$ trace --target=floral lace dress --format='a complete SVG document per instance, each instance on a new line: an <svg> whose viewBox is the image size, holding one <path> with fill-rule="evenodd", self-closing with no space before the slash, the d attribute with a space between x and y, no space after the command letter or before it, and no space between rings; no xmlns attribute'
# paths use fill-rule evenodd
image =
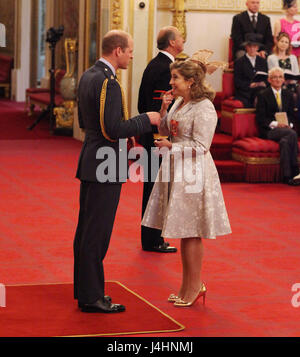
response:
<svg viewBox="0 0 300 357"><path fill-rule="evenodd" d="M180 238L199 237L213 239L217 236L232 233L224 201L218 174L213 160L209 150L214 134L217 122L217 117L215 109L211 101L207 99L194 103L190 102L178 110L183 99L178 97L167 116L162 120L159 130L160 134L170 136L172 143L172 150L164 157L158 174L142 221L142 225L162 230L162 236L166 238Z"/></svg>

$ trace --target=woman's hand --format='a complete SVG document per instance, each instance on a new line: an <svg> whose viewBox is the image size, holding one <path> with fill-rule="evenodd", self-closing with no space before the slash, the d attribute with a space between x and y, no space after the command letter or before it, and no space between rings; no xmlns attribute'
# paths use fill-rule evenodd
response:
<svg viewBox="0 0 300 357"><path fill-rule="evenodd" d="M168 107L169 107L172 102L174 98L172 94L172 90L168 90L163 96L162 99L162 103L161 107L160 112L161 117L164 117L167 112Z"/></svg>
<svg viewBox="0 0 300 357"><path fill-rule="evenodd" d="M172 148L172 144L169 140L165 139L159 139L154 141L155 146L159 148L164 147L168 147L170 149Z"/></svg>

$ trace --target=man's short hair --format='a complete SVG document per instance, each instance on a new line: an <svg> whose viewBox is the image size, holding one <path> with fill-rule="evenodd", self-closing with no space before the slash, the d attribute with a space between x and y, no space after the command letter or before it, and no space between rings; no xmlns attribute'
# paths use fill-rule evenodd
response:
<svg viewBox="0 0 300 357"><path fill-rule="evenodd" d="M108 55L112 53L114 49L120 47L123 51L129 46L128 42L129 36L129 34L124 31L118 30L112 30L107 33L104 37L102 41L102 54L104 55Z"/></svg>
<svg viewBox="0 0 300 357"><path fill-rule="evenodd" d="M176 35L175 33L175 29L171 28L167 28L166 30L161 33L162 34L158 36L157 41L157 47L159 50L163 50L167 48L169 45L169 41L174 40L175 40Z"/></svg>

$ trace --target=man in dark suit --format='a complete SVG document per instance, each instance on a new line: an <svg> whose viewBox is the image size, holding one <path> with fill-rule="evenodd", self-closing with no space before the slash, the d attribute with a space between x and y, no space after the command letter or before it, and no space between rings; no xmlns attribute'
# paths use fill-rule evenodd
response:
<svg viewBox="0 0 300 357"><path fill-rule="evenodd" d="M241 46L245 39L246 33L256 33L261 35L262 39L262 44L259 50L259 55L265 58L272 53L273 42L273 38L271 26L269 17L260 13L259 12L260 0L248 0L246 2L247 10L241 13L234 16L233 19L231 33L231 37L233 41L233 54L235 59L239 58L245 53L243 48Z"/></svg>
<svg viewBox="0 0 300 357"><path fill-rule="evenodd" d="M268 79L271 86L259 93L257 99L256 114L256 118L261 137L279 142L280 148L280 164L283 176L284 182L293 185L300 185L300 180L299 169L297 157L298 157L298 137L296 131L292 129L295 116L294 115L294 102L292 93L287 89L282 88L284 81L284 73L282 69L278 67L275 67L270 70ZM279 112L286 113L287 123L281 123L276 120L275 114Z"/></svg>
<svg viewBox="0 0 300 357"><path fill-rule="evenodd" d="M258 56L257 52L260 44L259 41L259 36L256 34L247 34L246 39L243 45L246 49L246 54L241 57L234 62L234 79L235 95L235 99L242 101L245 107L250 108L254 106L254 102L258 92L267 86L267 74L268 68L266 59ZM261 78L257 77L259 73L257 72L265 72L265 78ZM259 77L263 77L262 73Z"/></svg>
<svg viewBox="0 0 300 357"><path fill-rule="evenodd" d="M139 114L148 111L159 111L162 103L161 97L164 92L172 89L169 83L171 78L170 65L178 54L183 51L184 40L178 29L172 26L161 28L157 38L157 48L160 50L156 57L151 60L144 71L139 91L138 106ZM147 251L163 252L164 253L177 251L176 247L170 247L168 243L161 236L161 231L159 230L143 226L141 226L141 238L142 248ZM143 188L142 215L144 214L153 186L154 182L151 182L151 175L156 178L157 170L148 159L148 183L146 179ZM151 133L146 133L140 137L140 142L147 151L149 158L151 154L151 147L154 147L154 138L153 134L157 133L157 127L153 126Z"/></svg>
<svg viewBox="0 0 300 357"><path fill-rule="evenodd" d="M126 138L140 135L151 130L151 125L158 125L160 121L160 114L156 112L145 113L128 120L124 95L116 76L116 69L126 69L133 56L133 41L129 34L123 31L112 30L104 36L102 44L102 57L81 76L78 92L79 126L85 130L85 138L79 160L76 177L81 180L80 193L80 208L77 228L74 241L74 298L78 300L78 306L85 312L102 312L109 313L125 311L125 306L118 304L113 304L110 297L104 295L104 278L103 261L108 248L121 190L122 183L127 180L127 163L126 142ZM120 144L125 140L125 146Z"/></svg>

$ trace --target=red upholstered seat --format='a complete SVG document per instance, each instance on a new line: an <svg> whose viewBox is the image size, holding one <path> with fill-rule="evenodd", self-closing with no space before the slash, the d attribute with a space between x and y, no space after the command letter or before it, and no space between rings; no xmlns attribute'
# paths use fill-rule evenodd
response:
<svg viewBox="0 0 300 357"><path fill-rule="evenodd" d="M38 105L43 108L47 107L50 103L50 92L49 88L42 88L35 87L31 88L27 88L26 91L26 109L30 108L29 115L31 115L34 109L34 105ZM58 106L62 104L63 103L63 99L61 95L60 94L60 83L65 74L65 70L58 69L55 73L55 104Z"/></svg>
<svg viewBox="0 0 300 357"><path fill-rule="evenodd" d="M276 142L271 140L263 139L256 137L247 137L242 139L234 141L234 142L233 146L242 150L244 150L253 154L260 154L264 155L266 153L274 153L278 154L279 152L279 144Z"/></svg>
<svg viewBox="0 0 300 357"><path fill-rule="evenodd" d="M225 110L233 111L236 108L244 108L244 106L242 102L236 99L235 100L233 96L226 99L222 102L222 109Z"/></svg>
<svg viewBox="0 0 300 357"><path fill-rule="evenodd" d="M50 93L48 92L43 92L41 93L36 93L31 95L30 97L32 102L38 102L42 104L48 105L50 102ZM56 94L55 97L55 103L56 105L60 105L63 103L63 99L61 95L60 94Z"/></svg>
<svg viewBox="0 0 300 357"><path fill-rule="evenodd" d="M281 180L280 163L280 148L278 143L274 141L260 138L258 137L246 137L233 141L232 158L245 164L245 179L249 182L277 182ZM300 141L298 141L299 153L300 151ZM300 164L300 154L298 160Z"/></svg>
<svg viewBox="0 0 300 357"><path fill-rule="evenodd" d="M26 93L36 93L49 92L49 89L45 88L34 87L32 88L28 88L26 89Z"/></svg>
<svg viewBox="0 0 300 357"><path fill-rule="evenodd" d="M13 66L13 58L9 56L1 54L0 55L0 83L6 83L10 81L11 75L11 70Z"/></svg>
<svg viewBox="0 0 300 357"><path fill-rule="evenodd" d="M233 70L228 70L230 71L224 72L223 79L223 90L226 94L221 104L221 111L220 130L226 134L230 134L234 136L234 138L237 137L234 126L235 117L244 116L255 112L255 108L245 108L242 102L238 100L234 99L234 77Z"/></svg>
<svg viewBox="0 0 300 357"><path fill-rule="evenodd" d="M9 97L10 88L11 84L11 73L13 66L13 57L1 54L0 55L0 87L3 87L5 91L5 97Z"/></svg>

